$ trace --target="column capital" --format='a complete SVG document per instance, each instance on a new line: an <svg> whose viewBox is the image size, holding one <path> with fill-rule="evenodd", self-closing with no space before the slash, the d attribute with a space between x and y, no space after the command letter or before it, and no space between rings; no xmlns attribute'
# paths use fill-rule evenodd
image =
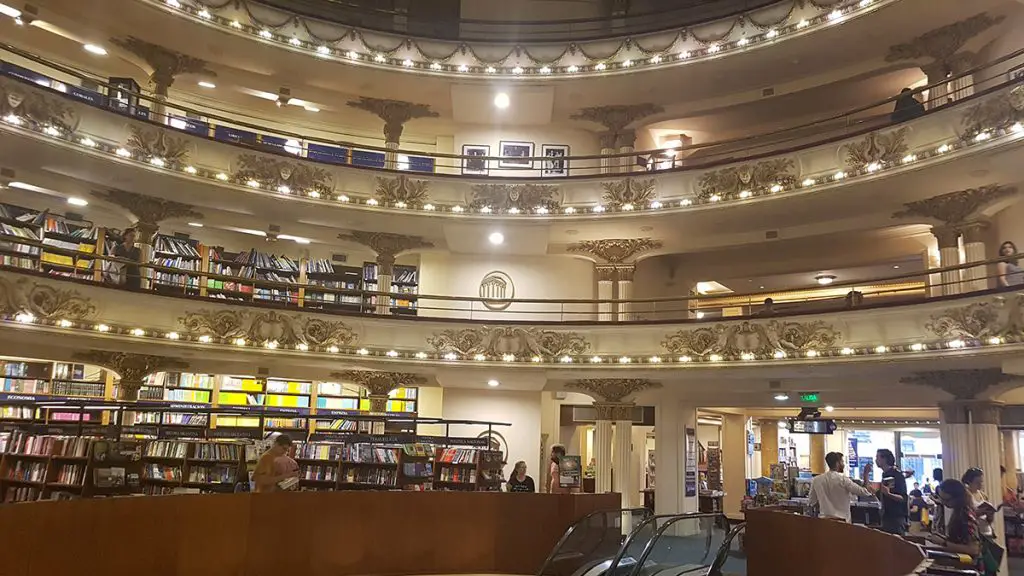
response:
<svg viewBox="0 0 1024 576"><path fill-rule="evenodd" d="M932 226L931 231L932 235L936 238L939 249L952 248L958 248L958 239L960 235L960 231L956 227L948 226Z"/></svg>
<svg viewBox="0 0 1024 576"><path fill-rule="evenodd" d="M982 210L997 200L1016 194L1017 190L1016 186L1004 186L997 184L992 184L984 186L957 191L940 195L930 198L904 204L904 209L893 214L894 219L929 219L951 226L960 226L970 221Z"/></svg>
<svg viewBox="0 0 1024 576"><path fill-rule="evenodd" d="M119 206L132 214L137 220L135 226L139 228L140 238L148 242L156 232L160 222L170 219L183 218L194 219L202 219L203 215L193 209L193 205L152 197L132 192L115 189L100 191L93 191L92 196Z"/></svg>
<svg viewBox="0 0 1024 576"><path fill-rule="evenodd" d="M989 222L985 221L973 221L964 224L960 227L964 237L964 243L983 243L985 240L985 235L989 228L991 227Z"/></svg>
<svg viewBox="0 0 1024 576"><path fill-rule="evenodd" d="M627 266L620 266L615 268L617 279L620 282L632 282L634 278L635 268L634 264Z"/></svg>
<svg viewBox="0 0 1024 576"><path fill-rule="evenodd" d="M167 91L172 85L177 76L184 74L197 74L209 77L215 77L216 73L209 69L205 60L186 55L132 36L121 38L111 38L111 43L144 60L152 69L150 80L153 84L158 94L166 95Z"/></svg>
<svg viewBox="0 0 1024 576"><path fill-rule="evenodd" d="M645 379L618 379L584 379L571 381L565 385L569 388L582 391L598 399L598 403L613 404L620 404L625 403L626 398L648 389L662 388L661 383Z"/></svg>
<svg viewBox="0 0 1024 576"><path fill-rule="evenodd" d="M598 282L614 282L616 277L616 270L615 266L599 265L595 267Z"/></svg>
<svg viewBox="0 0 1024 576"><path fill-rule="evenodd" d="M949 65L959 50L970 40L1003 21L1006 17L1002 15L993 17L983 12L960 21L932 30L914 38L908 42L891 46L885 60L892 63L904 60L917 60L926 58Z"/></svg>
<svg viewBox="0 0 1024 576"><path fill-rule="evenodd" d="M957 401L939 403L940 419L943 424L990 424L999 425L1001 421L1001 413L1004 405L1000 402L971 400L959 400Z"/></svg>
<svg viewBox="0 0 1024 576"><path fill-rule="evenodd" d="M588 254L610 264L620 265L629 262L635 262L636 257L646 252L659 249L663 246L661 241L650 238L634 238L630 239L613 239L589 240L569 245L568 252Z"/></svg>
<svg viewBox="0 0 1024 576"><path fill-rule="evenodd" d="M631 149L635 146L636 136L636 130L623 130L617 133L616 136L615 146L620 150L627 147Z"/></svg>
<svg viewBox="0 0 1024 576"><path fill-rule="evenodd" d="M416 374L400 372L393 372L369 370L350 370L332 373L331 377L339 380L348 381L360 385L368 391L370 397L382 397L386 398L391 391L398 388L415 386L425 383L426 379Z"/></svg>
<svg viewBox="0 0 1024 576"><path fill-rule="evenodd" d="M630 402L622 402L618 403L610 402L594 402L593 405L597 413L596 419L602 421L632 421L633 415L633 411L637 404Z"/></svg>
<svg viewBox="0 0 1024 576"><path fill-rule="evenodd" d="M386 99L361 97L357 100L347 102L348 106L375 114L385 122L384 133L386 142L399 143L405 123L413 119L439 117L438 113L431 110L429 105Z"/></svg>
<svg viewBox="0 0 1024 576"><path fill-rule="evenodd" d="M421 248L433 248L434 244L418 236L410 236L381 232L353 231L349 233L338 234L338 239L363 245L374 251L379 258L388 259L393 263L395 257L403 252Z"/></svg>
<svg viewBox="0 0 1024 576"><path fill-rule="evenodd" d="M569 117L574 120L582 120L594 122L600 124L611 132L618 134L628 125L636 120L656 114L664 112L664 107L650 103L641 103L629 105L613 105L583 108Z"/></svg>
<svg viewBox="0 0 1024 576"><path fill-rule="evenodd" d="M132 400L137 399L139 390L147 376L153 373L170 369L187 369L189 364L178 359L164 356L127 353L101 350L90 350L85 352L76 353L72 356L75 360L100 366L115 372L120 377L119 386L119 398L125 400Z"/></svg>
<svg viewBox="0 0 1024 576"><path fill-rule="evenodd" d="M602 150L614 150L616 146L616 133L613 131L606 131L598 134L599 145Z"/></svg>
<svg viewBox="0 0 1024 576"><path fill-rule="evenodd" d="M988 368L986 369L972 369L916 372L914 375L902 378L900 383L924 385L942 390L953 396L956 401L976 401L979 394L994 386L1013 379L1012 375L1004 374L1000 368Z"/></svg>

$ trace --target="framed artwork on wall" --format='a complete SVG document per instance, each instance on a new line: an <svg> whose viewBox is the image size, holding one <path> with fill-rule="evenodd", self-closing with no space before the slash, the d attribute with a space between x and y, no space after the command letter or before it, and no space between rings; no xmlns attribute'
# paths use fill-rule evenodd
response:
<svg viewBox="0 0 1024 576"><path fill-rule="evenodd" d="M542 177L563 177L569 175L569 163L568 158L570 151L570 147L566 145L543 144L541 154L544 158L543 162L542 173Z"/></svg>
<svg viewBox="0 0 1024 576"><path fill-rule="evenodd" d="M462 155L468 157L463 159L462 170L462 174L467 175L488 175L489 172L486 157L490 155L490 145L474 145L464 144L462 147Z"/></svg>
<svg viewBox="0 0 1024 576"><path fill-rule="evenodd" d="M499 163L499 168L513 168L528 169L533 168L533 162L528 159L534 155L534 143L530 142L504 141L500 141L499 146L499 154L500 158Z"/></svg>

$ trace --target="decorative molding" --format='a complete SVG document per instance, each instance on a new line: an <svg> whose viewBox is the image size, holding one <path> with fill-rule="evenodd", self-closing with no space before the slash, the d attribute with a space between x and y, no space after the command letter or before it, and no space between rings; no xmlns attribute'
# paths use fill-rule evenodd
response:
<svg viewBox="0 0 1024 576"><path fill-rule="evenodd" d="M413 103L395 100L363 97L358 100L346 102L348 106L375 114L385 122L384 133L386 142L399 143L404 128L404 124L410 120L420 118L432 118L439 117L439 113L432 111L429 105Z"/></svg>
<svg viewBox="0 0 1024 576"><path fill-rule="evenodd" d="M205 60L186 55L132 36L122 38L110 38L111 43L144 60L152 69L150 81L156 89L157 94L166 96L168 90L173 84L176 77L183 74L193 74L208 77L216 77L216 73L208 68Z"/></svg>
<svg viewBox="0 0 1024 576"><path fill-rule="evenodd" d="M571 115L569 119L595 122L603 126L609 131L618 136L626 126L635 121L643 118L664 112L664 107L650 103L641 103L629 105L612 105L583 108Z"/></svg>
<svg viewBox="0 0 1024 576"><path fill-rule="evenodd" d="M623 403L595 402L593 406L596 412L596 421L632 421L634 409L637 405L634 403Z"/></svg>
<svg viewBox="0 0 1024 576"><path fill-rule="evenodd" d="M989 400L960 400L948 402L940 402L938 406L940 411L940 421L944 424L970 424L974 425L983 424L1000 425L1002 412L1004 407L1002 403Z"/></svg>
<svg viewBox="0 0 1024 576"><path fill-rule="evenodd" d="M534 356L549 357L585 354L590 350L591 344L582 336L575 332L560 332L532 327L499 326L477 328L453 329L435 332L433 336L427 338L427 344L439 354L455 353L465 357L480 355L491 357L499 357L510 354L520 357Z"/></svg>
<svg viewBox="0 0 1024 576"><path fill-rule="evenodd" d="M765 323L745 321L733 324L716 324L712 326L680 331L667 336L662 345L669 353L704 359L717 355L725 359L734 359L744 354L766 357L777 353L796 353L830 348L842 340L842 333L824 321L802 322L774 320Z"/></svg>
<svg viewBox="0 0 1024 576"><path fill-rule="evenodd" d="M478 292L479 297L484 299L482 303L488 310L499 311L506 310L511 305L511 301L515 296L515 287L511 278L507 273L500 271L492 271L484 276L479 285Z"/></svg>
<svg viewBox="0 0 1024 576"><path fill-rule="evenodd" d="M101 191L93 191L92 196L119 206L127 210L137 219L136 226L140 228L140 236L146 242L156 233L159 223L169 219L189 219L194 220L203 218L203 214L193 210L194 206L165 199L157 198L123 190L112 189Z"/></svg>
<svg viewBox="0 0 1024 576"><path fill-rule="evenodd" d="M969 139L984 131L1004 128L1024 119L1024 86L1018 85L1007 91L1002 92L968 108L964 113L961 119L961 124L963 131L961 138Z"/></svg>
<svg viewBox="0 0 1024 576"><path fill-rule="evenodd" d="M429 182L425 180L414 180L405 175L400 175L395 178L376 177L375 197L379 202L389 205L395 205L402 204L410 206L420 206L427 202Z"/></svg>
<svg viewBox="0 0 1024 576"><path fill-rule="evenodd" d="M274 311L256 312L241 310L201 310L194 312L187 312L177 320L189 334L196 336L211 336L226 342L242 338L248 343L263 345L274 343L281 347L294 348L303 345L313 348L324 348L332 346L344 347L353 344L358 338L354 331L342 321L328 320L297 314L286 314Z"/></svg>
<svg viewBox="0 0 1024 576"><path fill-rule="evenodd" d="M594 267L598 282L614 282L617 278L617 268L614 266L609 266L599 265Z"/></svg>
<svg viewBox="0 0 1024 576"><path fill-rule="evenodd" d="M75 109L63 99L56 96L49 96L37 88L8 78L0 77L0 116L15 115L27 119L38 126L53 126L65 133L73 132L77 127L80 119Z"/></svg>
<svg viewBox="0 0 1024 576"><path fill-rule="evenodd" d="M573 253L587 253L610 264L620 264L630 261L634 261L636 257L643 253L662 248L663 244L660 240L648 238L637 238L633 239L615 239L589 240L569 245L567 251Z"/></svg>
<svg viewBox="0 0 1024 576"><path fill-rule="evenodd" d="M623 179L600 183L604 191L602 199L605 203L616 208L620 208L625 205L643 206L655 197L655 179L636 179L629 177Z"/></svg>
<svg viewBox="0 0 1024 576"><path fill-rule="evenodd" d="M170 369L181 370L188 368L188 363L171 357L99 350L91 350L86 352L74 353L73 358L78 361L103 367L113 371L120 377L118 385L119 389L119 398L123 400L134 400L138 398L139 390L143 384L146 377L153 373Z"/></svg>
<svg viewBox="0 0 1024 576"><path fill-rule="evenodd" d="M95 315L97 309L90 299L80 296L77 291L57 288L25 278L13 279L7 276L0 276L0 314L11 316L27 313L37 318L49 320L66 320L79 321L87 319Z"/></svg>
<svg viewBox="0 0 1024 576"><path fill-rule="evenodd" d="M425 378L419 375L410 373L369 370L349 370L331 373L331 377L339 380L353 383L365 387L371 396L386 397L393 390L399 388L417 386L426 382Z"/></svg>
<svg viewBox="0 0 1024 576"><path fill-rule="evenodd" d="M377 274L390 274L393 269L395 258L398 254L410 250L422 248L433 248L434 244L418 236L408 236L390 233L381 232L353 231L352 232L339 234L338 238L344 241L353 242L368 247L377 254L377 263L381 268Z"/></svg>
<svg viewBox="0 0 1024 576"><path fill-rule="evenodd" d="M931 315L931 320L924 325L925 329L940 338L965 338L979 340L998 338L1018 340L1024 339L1024 294L1015 293L996 296L984 302L976 302L963 306L948 308L937 314Z"/></svg>
<svg viewBox="0 0 1024 576"><path fill-rule="evenodd" d="M599 399L595 404L624 404L626 399L644 390L662 388L661 383L645 379L614 378L616 379L583 379L570 381L566 384L567 388L578 390Z"/></svg>
<svg viewBox="0 0 1024 576"><path fill-rule="evenodd" d="M185 138L170 136L167 130L157 128L147 129L130 123L129 128L129 136L125 145L135 155L148 160L154 158L162 159L168 166L174 169L180 169L188 164L189 152L190 147L188 142Z"/></svg>
<svg viewBox="0 0 1024 576"><path fill-rule="evenodd" d="M303 163L254 154L240 154L234 162L235 169L232 179L235 183L246 185L254 181L264 188L274 191L286 191L281 187L287 187L287 191L314 191L324 194L329 194L335 189L331 174L325 169Z"/></svg>
<svg viewBox="0 0 1024 576"><path fill-rule="evenodd" d="M1005 16L992 17L983 12L968 18L930 31L917 37L906 43L891 46L885 60L889 62L927 58L940 62L947 62L965 45L967 41L1003 21Z"/></svg>
<svg viewBox="0 0 1024 576"><path fill-rule="evenodd" d="M845 162L848 167L855 170L864 168L872 163L897 164L906 156L909 148L906 143L907 127L883 134L876 132L872 132L859 141L845 146Z"/></svg>
<svg viewBox="0 0 1024 576"><path fill-rule="evenodd" d="M529 212L541 207L551 210L557 210L560 206L559 187L555 185L525 183L523 184L478 184L471 187L471 198L468 203L471 208L478 209L489 207L494 210L505 212L513 208L523 212Z"/></svg>
<svg viewBox="0 0 1024 576"><path fill-rule="evenodd" d="M716 195L720 197L730 197L738 195L743 191L752 191L760 189L768 189L775 185L788 186L795 182L796 176L790 173L795 164L791 158L778 158L761 161L753 165L746 164L736 167L730 167L705 173L700 178L697 184L698 190L697 197L706 200Z"/></svg>
<svg viewBox="0 0 1024 576"><path fill-rule="evenodd" d="M914 384L937 388L950 394L957 400L972 400L989 388L1010 380L1015 377L1003 373L1001 368L931 371L917 372L913 375L901 378L900 382L906 384Z"/></svg>
<svg viewBox="0 0 1024 576"><path fill-rule="evenodd" d="M996 184L978 187L944 194L930 198L904 204L905 209L892 214L895 219L905 219L928 218L944 223L949 226L958 226L966 223L975 217L977 213L994 201L1017 193L1017 188L1013 186L1003 186Z"/></svg>

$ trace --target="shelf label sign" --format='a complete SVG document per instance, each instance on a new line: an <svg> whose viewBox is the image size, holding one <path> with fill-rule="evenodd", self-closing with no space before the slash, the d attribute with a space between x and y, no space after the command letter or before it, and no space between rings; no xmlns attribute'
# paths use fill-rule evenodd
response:
<svg viewBox="0 0 1024 576"><path fill-rule="evenodd" d="M697 494L697 445L695 428L686 428L685 433L685 473L684 477L685 485L685 497L695 497Z"/></svg>

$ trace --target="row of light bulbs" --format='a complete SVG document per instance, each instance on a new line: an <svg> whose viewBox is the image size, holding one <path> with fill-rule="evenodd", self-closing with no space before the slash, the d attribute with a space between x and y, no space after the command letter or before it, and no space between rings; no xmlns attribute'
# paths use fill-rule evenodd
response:
<svg viewBox="0 0 1024 576"><path fill-rule="evenodd" d="M557 209L539 206L530 211L513 207L503 210L485 206L475 208L458 204L434 204L410 205L403 202L385 204L374 198L354 198L342 193L333 195L334 200L341 203L366 206L371 208L404 211L413 210L422 212L511 217L575 215L600 215L636 212L654 212L669 209L682 209L731 201L742 201L757 197L833 184L852 178L873 175L879 172L905 166L989 141L997 137L1009 134L1019 137L1024 133L1024 126L1019 121L1005 130L996 129L983 131L966 141L960 140L942 144L927 150L907 155L897 162L873 162L860 169L841 170L829 175L806 179L794 184L776 183L758 190L744 190L735 195L714 194L707 198L685 198L681 200L656 200L643 204L626 203L619 206L606 206L600 203L590 206L568 206ZM49 137L65 140L83 147L112 154L126 160L131 160L166 170L183 172L191 176L227 182L231 177L226 173L188 165L175 168L161 157L141 157L125 147L98 142L88 137L75 138L73 134L66 134L55 126L29 126L28 127ZM313 199L324 199L324 194L316 190L294 190L284 184L272 191L287 195L295 195ZM7 124L23 127L27 124L22 117L9 113L0 119ZM264 185L255 180L248 180L245 185L253 189L263 189Z"/></svg>
<svg viewBox="0 0 1024 576"><path fill-rule="evenodd" d="M438 353L399 351L393 349L343 348L333 345L317 349L304 343L296 344L293 349L300 352L339 354L358 357L379 357L391 359L450 361L486 362L546 364L617 364L621 365L708 364L773 360L810 359L861 356L880 356L893 354L931 352L990 346L999 346L1009 343L1005 337L994 336L984 339L958 338L930 343L918 342L902 345L880 345L872 347L847 347L818 350L792 351L777 350L768 356L743 351L737 356L710 354L706 356L665 356L563 355L548 357L538 355L522 356L508 353L493 357L485 354L462 355L454 352ZM44 321L25 311L12 316L15 322L22 325L35 324L75 330L93 331L108 334L124 334L135 337L179 341L192 341L202 344L224 344L239 348L264 348L270 350L285 349L278 341L255 342L239 337L224 342L209 335L194 336L177 332L118 327L103 323L83 323L64 319Z"/></svg>
<svg viewBox="0 0 1024 576"><path fill-rule="evenodd" d="M205 8L197 8L177 0L165 0L167 6L204 22L218 25L235 32L247 33L267 42L275 43L305 51L318 58L354 62L371 62L377 65L394 67L400 70L442 73L475 74L486 76L538 77L619 71L701 59L767 44L787 35L808 30L813 27L826 26L843 22L853 13L870 9L877 0L861 0L834 9L830 12L792 24L771 28L764 33L731 41L712 43L700 50L684 50L674 53L662 52L637 60L629 59L615 62L604 61L593 64L558 66L507 66L454 64L437 61L416 61L406 58L393 58L381 52L364 53L353 50L339 50L328 45L306 41L297 37L279 34L269 29L252 26L214 14Z"/></svg>

